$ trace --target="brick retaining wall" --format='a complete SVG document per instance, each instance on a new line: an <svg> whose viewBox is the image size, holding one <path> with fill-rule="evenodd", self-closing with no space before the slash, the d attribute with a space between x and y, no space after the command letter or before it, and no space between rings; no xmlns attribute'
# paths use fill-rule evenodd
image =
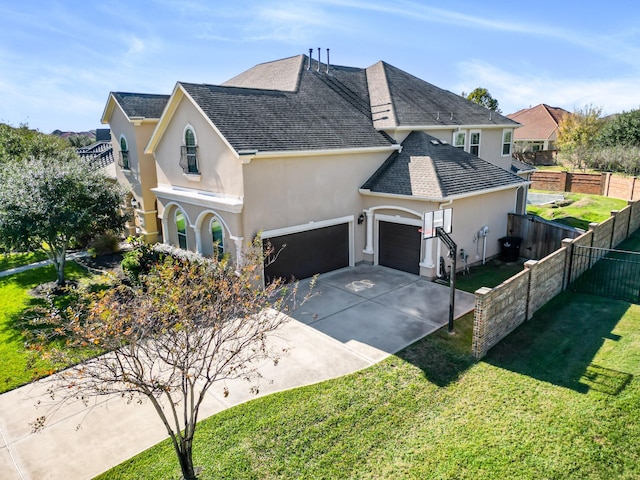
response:
<svg viewBox="0 0 640 480"><path fill-rule="evenodd" d="M590 224L590 229L575 239L564 239L562 248L538 261L532 260L526 262L522 271L494 288L483 287L475 291L475 304L472 351L476 358L483 358L490 349L525 321L532 318L535 312L569 285L573 279L577 278L589 268L590 263L586 263L582 266L575 267L569 272L572 249L574 245L605 248L615 247L640 227L640 201L636 201L619 211L613 212L610 218L598 224Z"/></svg>

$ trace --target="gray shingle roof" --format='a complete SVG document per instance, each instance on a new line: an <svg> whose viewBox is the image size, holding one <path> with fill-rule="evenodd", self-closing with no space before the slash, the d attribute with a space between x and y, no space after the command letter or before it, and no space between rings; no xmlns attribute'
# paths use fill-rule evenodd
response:
<svg viewBox="0 0 640 480"><path fill-rule="evenodd" d="M166 104L170 97L169 95L136 93L116 92L111 93L129 118L135 117L150 118L160 118Z"/></svg>
<svg viewBox="0 0 640 480"><path fill-rule="evenodd" d="M379 147L393 145L393 140L384 133L376 130L371 120L365 70L346 67L332 67L330 74L309 71L302 67L303 62L298 62L295 72L299 75L298 89L294 91L273 90L254 88L244 88L184 83L179 83L216 126L235 150L284 151ZM290 69L294 63L287 62Z"/></svg>
<svg viewBox="0 0 640 480"><path fill-rule="evenodd" d="M448 144L444 144L433 137L423 132L412 132L402 144L402 151L393 153L361 188L373 192L436 199L441 199L509 186L517 186L525 181L512 173Z"/></svg>
<svg viewBox="0 0 640 480"><path fill-rule="evenodd" d="M377 128L386 128L398 126L472 125L502 125L512 127L519 124L506 117L489 110L447 90L442 89L384 62L379 62L366 69L370 92L373 118Z"/></svg>
<svg viewBox="0 0 640 480"><path fill-rule="evenodd" d="M247 88L269 89L294 92L298 88L298 84L301 68L306 57L303 55L298 55L280 60L259 64L223 83L222 86L229 86Z"/></svg>
<svg viewBox="0 0 640 480"><path fill-rule="evenodd" d="M102 168L114 163L114 158L112 145L110 141L101 140L93 143L90 145L76 149L76 152L80 158L87 162L91 170L94 170Z"/></svg>

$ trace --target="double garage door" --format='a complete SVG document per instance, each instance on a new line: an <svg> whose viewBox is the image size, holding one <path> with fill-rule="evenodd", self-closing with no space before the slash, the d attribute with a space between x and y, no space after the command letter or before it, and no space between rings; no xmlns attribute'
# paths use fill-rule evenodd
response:
<svg viewBox="0 0 640 480"><path fill-rule="evenodd" d="M418 275L420 274L420 268L419 264L421 256L421 236L418 226L384 221L378 221L378 264Z"/></svg>
<svg viewBox="0 0 640 480"><path fill-rule="evenodd" d="M266 238L264 240L265 245L268 240L277 254L275 261L265 266L265 278L268 283L279 277L283 278L288 281L292 279L302 279L341 268L349 266L349 223L340 223L340 224L294 233Z"/></svg>

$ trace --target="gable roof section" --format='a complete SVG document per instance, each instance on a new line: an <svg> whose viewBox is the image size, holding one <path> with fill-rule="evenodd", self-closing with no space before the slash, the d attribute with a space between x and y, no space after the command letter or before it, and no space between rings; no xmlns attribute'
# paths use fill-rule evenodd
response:
<svg viewBox="0 0 640 480"><path fill-rule="evenodd" d="M523 125L514 132L514 140L556 140L558 125L564 116L571 113L561 108L551 107L545 104L541 104L528 109L523 109L507 116Z"/></svg>
<svg viewBox="0 0 640 480"><path fill-rule="evenodd" d="M148 119L159 119L169 99L170 95L120 92L111 92L102 117L102 124L109 123L110 118L114 108L118 105L130 121Z"/></svg>
<svg viewBox="0 0 640 480"><path fill-rule="evenodd" d="M516 122L453 93L435 86L384 62L379 62L366 69L370 95L373 121L377 128L383 129L403 127L407 129L415 127L460 126L493 126L516 127Z"/></svg>
<svg viewBox="0 0 640 480"><path fill-rule="evenodd" d="M402 144L402 152L394 152L361 188L362 193L374 193L414 197L437 201L458 197L516 187L526 183L523 179L510 172L446 143L442 143L434 137L422 132L412 132Z"/></svg>
<svg viewBox="0 0 640 480"><path fill-rule="evenodd" d="M395 142L384 133L376 130L371 121L365 75L364 70L345 67L332 67L332 75L301 69L302 63L297 66L299 75L298 89L294 92L286 91L183 83L179 84L220 132L236 152L247 150L257 150L261 152L274 152L391 147Z"/></svg>

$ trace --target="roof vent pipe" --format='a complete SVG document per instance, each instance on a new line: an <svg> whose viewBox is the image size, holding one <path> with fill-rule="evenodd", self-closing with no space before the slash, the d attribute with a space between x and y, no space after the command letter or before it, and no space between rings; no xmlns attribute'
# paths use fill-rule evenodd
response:
<svg viewBox="0 0 640 480"><path fill-rule="evenodd" d="M327 59L326 72L328 75L329 71L330 60L329 53L330 49L328 47L327 50Z"/></svg>
<svg viewBox="0 0 640 480"><path fill-rule="evenodd" d="M309 58L307 70L311 70L311 64L313 48L309 48Z"/></svg>
<svg viewBox="0 0 640 480"><path fill-rule="evenodd" d="M322 48L318 47L318 62L317 71L319 74L320 70L320 65L321 53L321 49Z"/></svg>

